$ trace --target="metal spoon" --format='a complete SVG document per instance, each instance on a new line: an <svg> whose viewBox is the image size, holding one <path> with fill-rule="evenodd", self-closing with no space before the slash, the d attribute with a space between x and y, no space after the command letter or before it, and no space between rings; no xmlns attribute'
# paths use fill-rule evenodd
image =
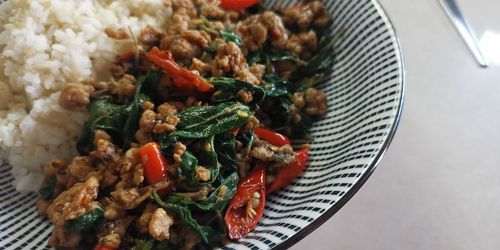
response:
<svg viewBox="0 0 500 250"><path fill-rule="evenodd" d="M481 67L488 67L488 64L482 52L477 39L472 28L464 17L458 5L455 0L440 0L440 2L446 12L448 16L467 45Z"/></svg>

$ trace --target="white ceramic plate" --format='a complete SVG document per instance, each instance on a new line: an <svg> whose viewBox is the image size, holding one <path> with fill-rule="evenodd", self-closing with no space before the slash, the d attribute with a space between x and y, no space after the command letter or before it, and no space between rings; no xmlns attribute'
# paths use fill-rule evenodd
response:
<svg viewBox="0 0 500 250"><path fill-rule="evenodd" d="M329 112L327 117L316 123L310 131L315 139L311 153L312 162L303 176L286 189L268 198L264 217L260 222L256 230L243 239L227 245L223 249L267 249L271 248L286 249L317 228L339 210L359 189L374 170L388 146L395 132L401 114L404 92L404 68L400 47L392 25L378 2L374 0L333 0L325 1L334 20L331 32L336 32L344 26L347 30L337 48L337 61L331 73L319 86L329 97ZM33 193L24 194L16 192L12 184L13 178L10 173L10 167L4 164L0 169L0 249L45 249L51 230L50 222L36 215L36 206L37 194ZM276 4L291 5L297 1L282 1L275 0L266 2L270 7Z"/></svg>

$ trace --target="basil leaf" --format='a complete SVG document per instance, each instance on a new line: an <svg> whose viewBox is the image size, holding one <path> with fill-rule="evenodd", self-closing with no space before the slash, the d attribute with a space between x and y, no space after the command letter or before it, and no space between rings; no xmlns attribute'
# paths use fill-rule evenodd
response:
<svg viewBox="0 0 500 250"><path fill-rule="evenodd" d="M241 47L243 43L243 41L239 35L237 33L230 29L226 28L226 29L219 30L219 33L222 38L227 42L232 42L236 44L237 46Z"/></svg>
<svg viewBox="0 0 500 250"><path fill-rule="evenodd" d="M291 98L296 88L296 86L289 81L287 80L282 79L275 75L270 75L268 74L263 77L264 83L262 84L262 88L266 91L266 95L272 97L287 96Z"/></svg>
<svg viewBox="0 0 500 250"><path fill-rule="evenodd" d="M270 49L265 49L262 51L255 52L250 54L248 57L248 64L251 65L255 63L265 64L269 64L271 62L282 62L286 61L297 62L301 61L300 58L295 55L285 52L280 51L274 48Z"/></svg>
<svg viewBox="0 0 500 250"><path fill-rule="evenodd" d="M188 183L193 184L199 184L199 183L196 178L195 173L195 169L198 165L198 160L193 154L188 151L185 151L182 156L182 161L177 172L177 173L181 179L185 179Z"/></svg>
<svg viewBox="0 0 500 250"><path fill-rule="evenodd" d="M54 197L55 189L56 183L57 185L57 180L56 176L51 176L48 180L46 185L39 189L39 194L45 199L50 199Z"/></svg>
<svg viewBox="0 0 500 250"><path fill-rule="evenodd" d="M220 186L210 194L206 201L195 201L183 198L182 196L174 195L169 196L166 203L169 203L192 207L203 211L212 212L217 210L222 211L227 205L234 195L235 195L239 178L238 173L234 172L222 181Z"/></svg>
<svg viewBox="0 0 500 250"><path fill-rule="evenodd" d="M69 231L75 233L80 233L89 231L95 227L96 225L102 221L104 213L103 209L99 207L97 207L88 213L83 215L82 216L78 218L73 220L69 220L66 225Z"/></svg>
<svg viewBox="0 0 500 250"><path fill-rule="evenodd" d="M125 111L128 113L128 117L123 128L123 146L128 146L131 141L135 138L135 134L139 127L139 120L142 113L142 109L141 104L143 96L141 94L142 85L146 80L148 76L142 76L137 80L136 89L134 96L131 102Z"/></svg>
<svg viewBox="0 0 500 250"><path fill-rule="evenodd" d="M253 114L247 106L237 102L230 102L226 103L222 103L214 106L202 106L189 108L179 113L180 122L177 126L177 130L171 134L181 138L196 139L206 138L214 135L223 133L243 126Z"/></svg>
<svg viewBox="0 0 500 250"><path fill-rule="evenodd" d="M221 170L222 175L226 176L233 172L237 172L238 168L237 167L236 157L235 140L235 135L228 133L224 133L215 136L214 144L217 154L218 162L222 165Z"/></svg>
<svg viewBox="0 0 500 250"><path fill-rule="evenodd" d="M221 77L215 77L208 79L214 87L215 91L214 95L212 96L212 100L217 103L239 100L238 92L243 89L248 91L253 95L253 100L249 104L250 106L255 107L261 103L264 99L266 94L264 90L260 87L250 83L238 80L233 78Z"/></svg>
<svg viewBox="0 0 500 250"><path fill-rule="evenodd" d="M254 140L255 138L255 134L253 130L251 132L247 133L239 133L236 138L237 139L241 142L243 143L243 144L246 148L247 153L249 153L253 145Z"/></svg>
<svg viewBox="0 0 500 250"><path fill-rule="evenodd" d="M217 240L217 237L212 237L216 235L215 230L208 226L204 226L199 224L193 217L190 209L186 205L182 205L165 202L162 201L159 195L154 191L151 198L160 206L174 213L181 218L184 222L192 227L199 235L204 242L208 244Z"/></svg>
<svg viewBox="0 0 500 250"><path fill-rule="evenodd" d="M93 139L95 130L104 130L115 139L121 139L122 131L122 127L127 117L126 106L113 103L112 96L102 96L91 100L88 108L90 115L90 119L85 123L81 134L77 142L77 148L80 154L83 155L87 153L93 149Z"/></svg>
<svg viewBox="0 0 500 250"><path fill-rule="evenodd" d="M146 240L136 240L135 242L135 246L130 249L132 250L152 250L153 248L153 242Z"/></svg>

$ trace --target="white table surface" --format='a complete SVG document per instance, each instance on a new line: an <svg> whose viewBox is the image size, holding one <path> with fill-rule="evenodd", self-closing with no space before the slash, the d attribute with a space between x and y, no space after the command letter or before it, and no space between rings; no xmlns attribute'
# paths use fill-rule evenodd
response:
<svg viewBox="0 0 500 250"><path fill-rule="evenodd" d="M436 0L380 0L396 27L402 44L407 68L407 95L405 109L401 123L393 143L376 171L354 198L325 224L297 244L291 249L341 249L401 250L464 249L500 249L500 0L457 0L481 40L486 55L492 64L488 69L480 69Z"/></svg>

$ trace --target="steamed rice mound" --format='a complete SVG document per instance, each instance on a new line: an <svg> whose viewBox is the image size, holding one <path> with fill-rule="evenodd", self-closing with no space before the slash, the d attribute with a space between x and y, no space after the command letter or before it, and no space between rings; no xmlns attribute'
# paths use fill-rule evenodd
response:
<svg viewBox="0 0 500 250"><path fill-rule="evenodd" d="M149 25L161 28L172 11L164 8L162 0L91 1L87 0L11 0L0 5L0 112L0 157L13 166L12 171L16 179L16 189L29 191L37 190L42 179L41 166L53 158L69 159L76 154L75 145L86 117L85 112L72 112L62 109L58 103L60 91L67 83L82 81L89 78L106 79L111 63L117 55L134 49L133 40L115 41L106 36L104 28L130 28L137 37L143 27Z"/></svg>

